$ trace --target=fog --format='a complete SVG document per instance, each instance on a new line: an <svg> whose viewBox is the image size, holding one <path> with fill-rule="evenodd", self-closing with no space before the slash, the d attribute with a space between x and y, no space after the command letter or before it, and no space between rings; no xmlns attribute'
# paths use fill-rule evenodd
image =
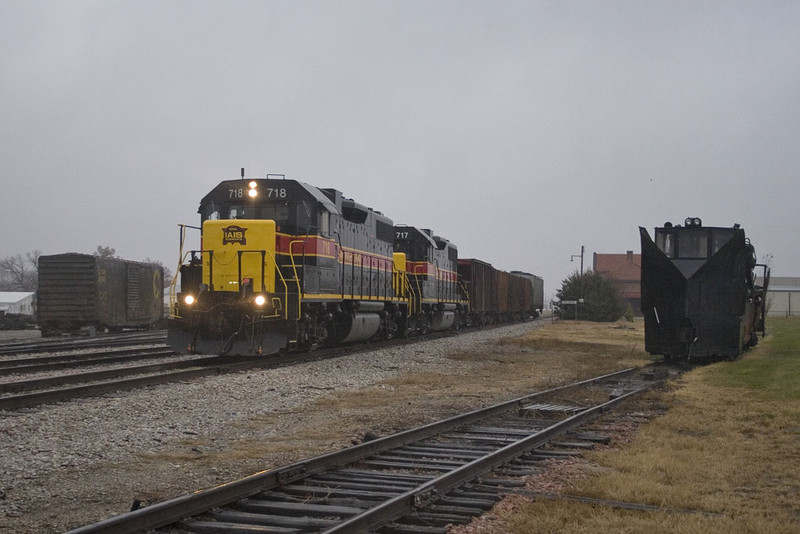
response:
<svg viewBox="0 0 800 534"><path fill-rule="evenodd" d="M525 270L544 277L547 299L580 264L570 259L585 247L585 269L591 268L593 253L639 252L638 226L652 227L697 216L708 226L742 225L760 257L769 257L776 276L800 276L800 254L797 243L800 154L800 4L796 2L486 1L16 1L0 0L0 181L2 192L0 258L37 249L46 254L93 251L100 245L113 247L123 259L160 259L174 271L178 260L178 223L199 224L198 201L221 180L237 178L243 166L249 178L278 172L320 187L332 187L402 223L428 228L458 244L460 256L481 258L504 270Z"/></svg>

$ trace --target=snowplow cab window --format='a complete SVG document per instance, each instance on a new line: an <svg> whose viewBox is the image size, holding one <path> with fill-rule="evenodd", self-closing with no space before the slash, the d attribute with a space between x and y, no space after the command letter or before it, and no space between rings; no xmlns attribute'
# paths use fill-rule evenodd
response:
<svg viewBox="0 0 800 534"><path fill-rule="evenodd" d="M656 244L659 249L669 258L674 258L674 238L671 232L661 231L657 232L656 239Z"/></svg>
<svg viewBox="0 0 800 534"><path fill-rule="evenodd" d="M679 244L679 258L686 259L700 259L708 257L708 235L706 231L701 229L695 230L684 229L684 232L680 235Z"/></svg>

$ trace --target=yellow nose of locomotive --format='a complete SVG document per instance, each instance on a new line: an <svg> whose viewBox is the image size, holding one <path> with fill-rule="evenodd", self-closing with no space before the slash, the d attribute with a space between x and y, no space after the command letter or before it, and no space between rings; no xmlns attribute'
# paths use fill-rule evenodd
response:
<svg viewBox="0 0 800 534"><path fill-rule="evenodd" d="M249 291L256 293L275 293L275 268L276 226L274 221L270 220L238 219L240 220L208 220L203 223L203 246L205 254L203 256L203 283L214 291L224 291L239 292L245 284Z"/></svg>

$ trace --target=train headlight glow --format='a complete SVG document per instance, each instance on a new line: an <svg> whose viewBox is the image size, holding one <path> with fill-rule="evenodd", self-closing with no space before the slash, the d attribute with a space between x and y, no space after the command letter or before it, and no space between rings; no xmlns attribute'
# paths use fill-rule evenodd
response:
<svg viewBox="0 0 800 534"><path fill-rule="evenodd" d="M185 305L186 304L191 306L195 301L195 297L191 295L186 295L184 298Z"/></svg>
<svg viewBox="0 0 800 534"><path fill-rule="evenodd" d="M263 306L266 302L266 297L263 295L257 295L255 298L255 304L259 306Z"/></svg>
<svg viewBox="0 0 800 534"><path fill-rule="evenodd" d="M255 198L258 194L257 187L258 183L254 181L250 181L248 185L249 189L248 194L251 198Z"/></svg>

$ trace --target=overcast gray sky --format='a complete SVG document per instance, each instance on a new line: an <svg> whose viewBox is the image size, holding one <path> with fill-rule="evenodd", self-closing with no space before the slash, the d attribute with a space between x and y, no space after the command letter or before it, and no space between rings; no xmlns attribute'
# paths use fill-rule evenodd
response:
<svg viewBox="0 0 800 534"><path fill-rule="evenodd" d="M505 270L524 270L544 276L548 298L579 265L569 259L586 246L585 267L591 268L592 253L639 252L638 230L697 215L714 227L742 224L760 256L773 254L773 275L800 276L800 206L800 4L796 1L328 1L0 1L0 182L2 186L0 258L37 249L44 253L93 252L98 245L112 246L124 259L160 259L173 268L177 265L178 223L198 224L198 201L222 179L238 178L241 166L250 178L276 172L322 187L333 187L401 223L430 228L458 245L461 257L479 257Z"/></svg>

